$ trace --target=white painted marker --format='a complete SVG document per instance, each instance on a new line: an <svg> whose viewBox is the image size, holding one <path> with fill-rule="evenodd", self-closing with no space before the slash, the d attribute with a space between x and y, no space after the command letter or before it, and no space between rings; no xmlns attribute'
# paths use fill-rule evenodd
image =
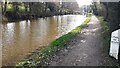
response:
<svg viewBox="0 0 120 68"><path fill-rule="evenodd" d="M110 49L110 53L109 51L110 56L111 56L117 59L118 61L118 56L119 48L120 40L119 42L120 38L120 34L119 36L120 32L119 34L120 30L120 29L118 30L117 30L113 32L112 33L111 38Z"/></svg>

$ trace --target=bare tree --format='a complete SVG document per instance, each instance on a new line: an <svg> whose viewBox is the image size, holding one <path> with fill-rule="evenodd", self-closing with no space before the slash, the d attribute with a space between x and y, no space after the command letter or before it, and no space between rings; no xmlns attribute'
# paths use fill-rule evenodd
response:
<svg viewBox="0 0 120 68"><path fill-rule="evenodd" d="M5 15L7 6L7 0L5 0L4 8L3 11L3 15Z"/></svg>

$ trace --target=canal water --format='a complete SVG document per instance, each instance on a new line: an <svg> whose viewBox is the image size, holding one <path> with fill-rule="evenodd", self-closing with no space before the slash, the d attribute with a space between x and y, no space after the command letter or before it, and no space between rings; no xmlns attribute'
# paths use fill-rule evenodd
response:
<svg viewBox="0 0 120 68"><path fill-rule="evenodd" d="M13 65L18 61L22 60L23 59L27 56L31 54L32 51L33 53L36 49L40 48L45 47L49 44L54 40L59 37L67 33L73 29L81 24L86 18L85 16L79 15L65 15L61 16L56 16L43 18L39 18L36 20L27 20L15 22L10 22L4 23L3 21L2 26L2 65L4 66L8 66Z"/></svg>

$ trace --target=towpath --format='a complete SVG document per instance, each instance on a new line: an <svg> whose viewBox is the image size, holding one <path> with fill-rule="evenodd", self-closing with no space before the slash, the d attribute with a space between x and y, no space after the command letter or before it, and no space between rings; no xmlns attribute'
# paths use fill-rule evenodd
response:
<svg viewBox="0 0 120 68"><path fill-rule="evenodd" d="M103 49L105 49L102 47L106 45L102 45L103 41L102 43L101 32L101 28L99 20L94 16L92 16L91 21L77 34L76 35L71 41L66 44L64 48L63 48L52 57L50 62L48 64L51 66L116 66L117 64L117 63L114 58L110 57L107 53L106 51L105 53Z"/></svg>

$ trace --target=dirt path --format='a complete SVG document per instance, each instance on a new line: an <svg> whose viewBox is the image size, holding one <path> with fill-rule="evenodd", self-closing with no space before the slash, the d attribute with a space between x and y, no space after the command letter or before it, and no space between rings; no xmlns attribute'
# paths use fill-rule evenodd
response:
<svg viewBox="0 0 120 68"><path fill-rule="evenodd" d="M107 54L105 53L103 53L102 49L103 49L102 45L101 34L101 28L100 24L98 20L95 16L92 16L91 21L82 29L83 30L79 32L70 42L65 45L65 47L60 50L56 55L52 57L51 61L49 63L50 66L115 66L117 64L116 61Z"/></svg>

